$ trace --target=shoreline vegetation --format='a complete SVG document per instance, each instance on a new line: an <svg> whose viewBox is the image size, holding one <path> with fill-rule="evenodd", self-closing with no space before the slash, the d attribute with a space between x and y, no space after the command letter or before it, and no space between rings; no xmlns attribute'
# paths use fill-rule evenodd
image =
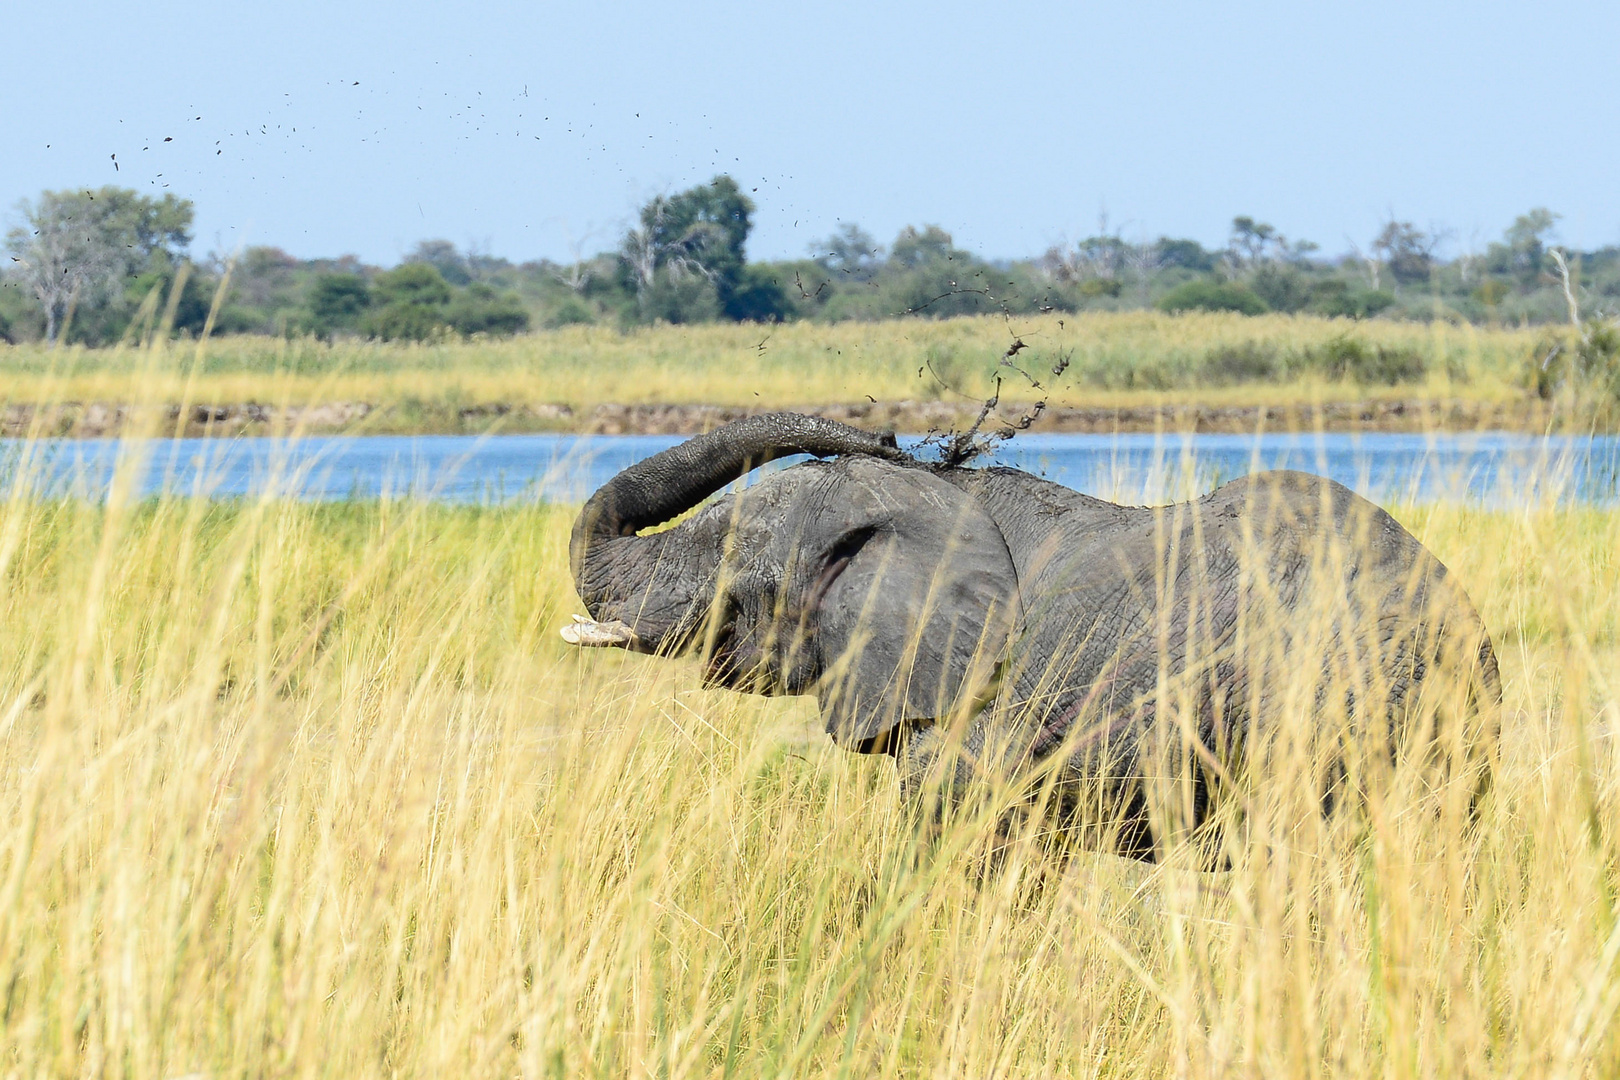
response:
<svg viewBox="0 0 1620 1080"><path fill-rule="evenodd" d="M992 424L1034 415L1033 432L1328 430L1614 430L1615 388L1559 376L1561 358L1579 349L1575 328L1501 327L1276 315L1123 313L821 324L657 326L626 331L573 326L510 339L397 343L244 337L102 349L0 346L0 434L100 437L129 433L237 434L306 433L414 434L554 432L694 434L752 412L798 409L861 425L918 434L970 425L988 399L997 397Z"/></svg>

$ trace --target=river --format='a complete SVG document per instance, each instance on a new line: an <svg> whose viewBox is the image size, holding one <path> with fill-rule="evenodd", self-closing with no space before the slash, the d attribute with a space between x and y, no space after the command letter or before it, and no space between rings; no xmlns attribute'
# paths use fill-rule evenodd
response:
<svg viewBox="0 0 1620 1080"><path fill-rule="evenodd" d="M21 477L40 495L104 498L119 470L142 496L162 491L234 499L270 493L319 500L405 496L465 504L530 500L578 502L623 467L683 440L672 436L497 435L493 436L396 436L142 440L0 440L0 490L12 491ZM1395 434L1150 435L1022 434L999 447L994 462L1015 466L1089 493L1125 502L1155 502L1208 490L1221 481L1264 469L1297 468L1333 478L1376 500L1410 502L1464 499L1497 506L1548 500L1614 505L1620 477L1620 436L1544 437L1485 432L1423 435Z"/></svg>

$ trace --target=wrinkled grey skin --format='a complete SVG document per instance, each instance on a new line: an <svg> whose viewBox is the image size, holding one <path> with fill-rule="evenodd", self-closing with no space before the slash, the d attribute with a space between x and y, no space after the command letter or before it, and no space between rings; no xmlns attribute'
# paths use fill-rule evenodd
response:
<svg viewBox="0 0 1620 1080"><path fill-rule="evenodd" d="M1426 678L1443 669L1468 680L1477 701L1501 698L1494 652L1480 619L1440 562L1385 512L1332 481L1294 472L1260 474L1226 484L1200 500L1163 507L1121 507L1008 468L946 468L919 464L882 437L811 417L775 413L735 422L626 469L591 498L575 525L571 546L572 573L591 618L563 631L570 641L664 654L698 652L710 682L756 692L817 695L830 736L847 749L895 754L907 789L919 790L929 778L958 794L980 776L1039 772L1101 792L1103 814L1116 820L1105 841L1127 856L1153 857L1143 777L1163 774L1166 727L1177 731L1193 788L1188 826L1199 825L1212 779L1235 766L1253 737L1336 699L1348 714L1395 726ZM754 466L796 452L820 456L708 503L673 529L638 535L689 510ZM1313 702L1288 699L1302 669L1316 681Z"/></svg>

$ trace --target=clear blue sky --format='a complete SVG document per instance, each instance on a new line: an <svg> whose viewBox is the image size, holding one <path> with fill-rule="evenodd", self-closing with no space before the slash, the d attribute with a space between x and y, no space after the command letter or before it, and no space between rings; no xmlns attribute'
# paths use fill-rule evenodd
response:
<svg viewBox="0 0 1620 1080"><path fill-rule="evenodd" d="M422 238L442 237L518 260L611 247L641 201L729 171L758 203L752 258L796 256L843 221L856 221L885 242L905 223L941 223L962 245L988 257L1020 257L1093 232L1103 209L1128 239L1165 234L1221 243L1233 214L1251 214L1335 253L1368 239L1388 215L1452 229L1456 248L1485 243L1528 207L1543 204L1563 214L1561 238L1583 247L1620 242L1620 3L1548 0L1538 3L1363 2L859 3L402 3L60 0L7 6L0 206L48 188L117 183L194 199L199 253L247 242L279 245L300 256L347 253L390 264Z"/></svg>

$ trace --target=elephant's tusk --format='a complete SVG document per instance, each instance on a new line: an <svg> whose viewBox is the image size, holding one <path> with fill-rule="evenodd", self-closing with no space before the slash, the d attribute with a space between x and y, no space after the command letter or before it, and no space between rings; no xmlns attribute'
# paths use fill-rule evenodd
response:
<svg viewBox="0 0 1620 1080"><path fill-rule="evenodd" d="M583 647L622 647L634 649L639 645L639 640L633 629L621 621L597 622L576 614L572 616L573 624L560 628L560 636L570 644Z"/></svg>

